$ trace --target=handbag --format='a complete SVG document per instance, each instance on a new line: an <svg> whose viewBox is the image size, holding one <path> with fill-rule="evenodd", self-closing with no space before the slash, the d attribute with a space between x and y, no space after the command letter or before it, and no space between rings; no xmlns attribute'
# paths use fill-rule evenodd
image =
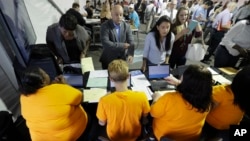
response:
<svg viewBox="0 0 250 141"><path fill-rule="evenodd" d="M188 46L187 53L186 51L185 58L192 61L199 61L203 59L206 53L208 47L209 46L205 44L203 38L203 34L202 32L202 36L197 38L193 38L191 43Z"/></svg>

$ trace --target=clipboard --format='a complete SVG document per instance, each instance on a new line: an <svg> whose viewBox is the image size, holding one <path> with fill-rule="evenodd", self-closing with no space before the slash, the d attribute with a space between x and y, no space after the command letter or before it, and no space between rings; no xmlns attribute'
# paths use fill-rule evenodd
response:
<svg viewBox="0 0 250 141"><path fill-rule="evenodd" d="M190 21L188 26L189 30L188 34L191 34L194 29L195 29L198 24L198 21L194 20L192 20Z"/></svg>

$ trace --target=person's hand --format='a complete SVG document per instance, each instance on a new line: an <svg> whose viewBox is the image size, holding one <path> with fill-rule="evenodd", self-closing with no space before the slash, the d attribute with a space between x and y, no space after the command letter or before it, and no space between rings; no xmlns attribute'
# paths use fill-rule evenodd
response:
<svg viewBox="0 0 250 141"><path fill-rule="evenodd" d="M80 56L80 59L85 58L86 54L85 56L85 53L82 52Z"/></svg>
<svg viewBox="0 0 250 141"><path fill-rule="evenodd" d="M63 61L61 57L57 57L56 60L58 64L63 64Z"/></svg>
<svg viewBox="0 0 250 141"><path fill-rule="evenodd" d="M133 56L129 55L127 58L127 62L130 64L133 63Z"/></svg>
<svg viewBox="0 0 250 141"><path fill-rule="evenodd" d="M181 35L185 35L188 34L189 30L189 28L186 28L181 31Z"/></svg>
<svg viewBox="0 0 250 141"><path fill-rule="evenodd" d="M144 72L146 71L146 65L142 65L141 69L143 73Z"/></svg>
<svg viewBox="0 0 250 141"><path fill-rule="evenodd" d="M55 78L52 82L53 83L57 83L66 84L67 83L64 77L62 76L64 75L60 75L56 77Z"/></svg>
<svg viewBox="0 0 250 141"><path fill-rule="evenodd" d="M202 14L199 14L198 18L197 16L197 21L201 22L202 20L203 22Z"/></svg>
<svg viewBox="0 0 250 141"><path fill-rule="evenodd" d="M168 83L176 86L180 84L180 80L179 80L172 75L169 76L164 78Z"/></svg>
<svg viewBox="0 0 250 141"><path fill-rule="evenodd" d="M246 57L248 57L248 53L247 49L246 49L239 47L238 50L241 56Z"/></svg>
<svg viewBox="0 0 250 141"><path fill-rule="evenodd" d="M130 44L126 43L124 45L125 50L126 48L127 50L130 46Z"/></svg>

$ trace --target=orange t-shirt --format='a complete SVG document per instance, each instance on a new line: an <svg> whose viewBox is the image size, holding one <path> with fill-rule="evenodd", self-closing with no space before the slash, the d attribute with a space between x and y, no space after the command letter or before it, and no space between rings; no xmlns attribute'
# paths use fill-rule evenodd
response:
<svg viewBox="0 0 250 141"><path fill-rule="evenodd" d="M84 131L86 127L87 123L87 115L83 108L82 108L80 104L82 100L82 92L68 85L64 84L51 84L40 89L34 94L28 95L30 96L21 95L20 102L21 100L21 112L23 116L26 120L27 125L30 131L32 141L72 141L77 140Z"/></svg>
<svg viewBox="0 0 250 141"><path fill-rule="evenodd" d="M233 92L232 91L230 87L230 85L219 85L213 87L213 100L217 102L218 103L217 107L213 108L209 113L205 121L215 128L220 130L229 129L230 124L231 125L235 125L239 124L243 117L244 113L239 107L239 106L233 104L234 98Z"/></svg>
<svg viewBox="0 0 250 141"><path fill-rule="evenodd" d="M153 129L155 136L159 141L162 136L166 136L171 139L179 141L194 141L198 140L203 126L205 121L206 116L208 112L204 112L204 113L197 112L197 109L193 107L185 100L184 100L179 92L169 92L171 93L167 93L161 97L151 106L151 110L150 113L153 118Z"/></svg>
<svg viewBox="0 0 250 141"><path fill-rule="evenodd" d="M96 114L99 120L103 121L107 121L107 133L109 137L112 141L134 141L137 139L141 132L141 127L140 120L143 114L147 114L150 110L150 106L145 94L142 92L137 92L129 90L122 92L115 92L111 94L105 96L101 98L98 104L97 112Z"/></svg>

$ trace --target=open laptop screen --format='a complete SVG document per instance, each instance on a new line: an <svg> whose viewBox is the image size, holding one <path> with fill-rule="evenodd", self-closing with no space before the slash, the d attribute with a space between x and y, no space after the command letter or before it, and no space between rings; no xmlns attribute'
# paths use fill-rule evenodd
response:
<svg viewBox="0 0 250 141"><path fill-rule="evenodd" d="M159 65L148 65L148 78L151 79L162 79L170 75L170 68L169 64L163 64Z"/></svg>
<svg viewBox="0 0 250 141"><path fill-rule="evenodd" d="M67 83L72 86L75 87L83 87L83 75L81 74L63 74L64 78L65 78Z"/></svg>

